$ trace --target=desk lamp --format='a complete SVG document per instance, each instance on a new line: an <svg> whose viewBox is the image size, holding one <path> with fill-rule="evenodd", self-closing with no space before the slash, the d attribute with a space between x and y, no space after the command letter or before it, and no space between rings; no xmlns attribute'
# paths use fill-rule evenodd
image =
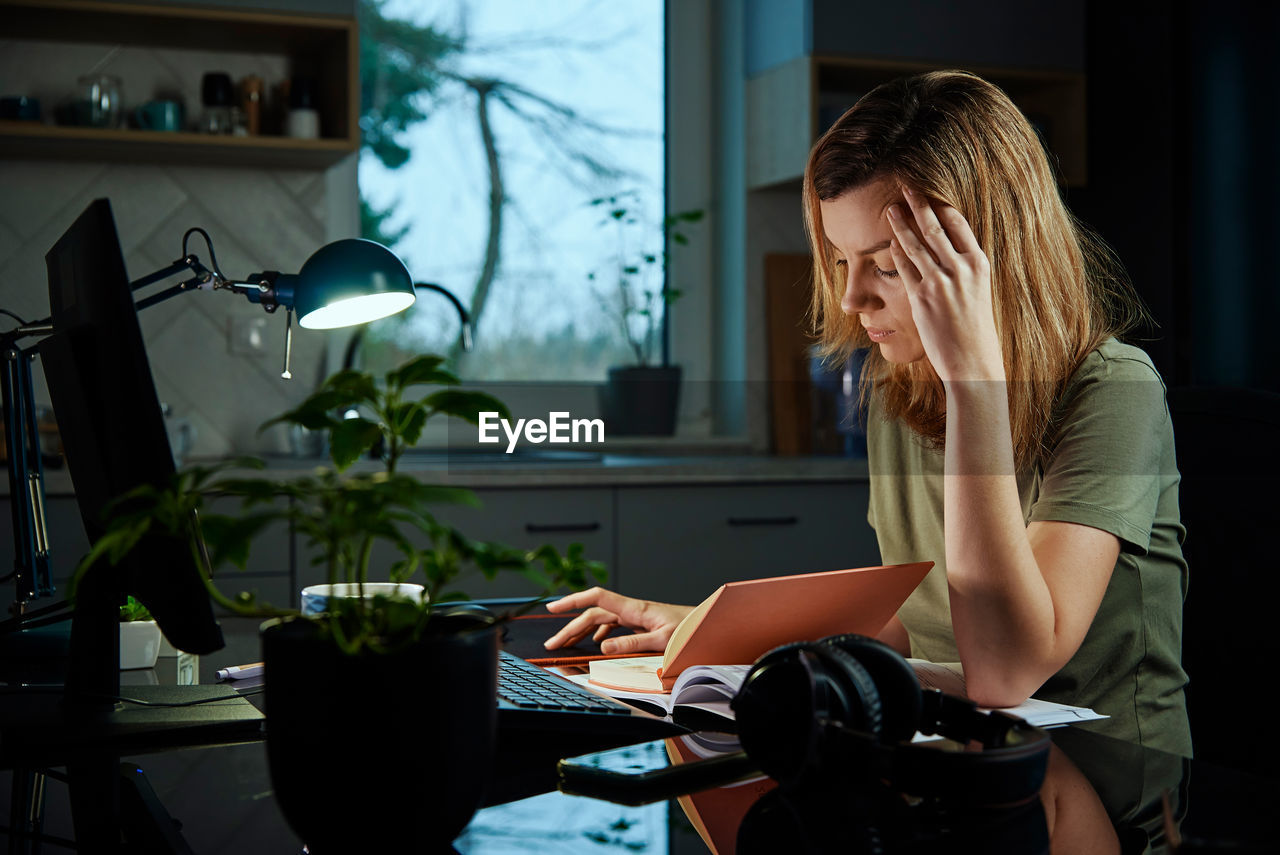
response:
<svg viewBox="0 0 1280 855"><path fill-rule="evenodd" d="M192 273L188 279L134 303L139 310L192 290L227 290L241 294L271 314L283 306L286 311L284 378L291 378L292 314L297 312L299 325L311 329L329 329L366 323L406 309L416 300L414 284L402 261L388 249L370 240L344 239L326 245L309 257L297 274L266 271L235 281L220 270L209 235L201 228L190 228L182 238L182 257L163 269L128 283L133 292L183 273ZM0 623L0 631L14 628L13 624L29 627L60 621L66 616L45 617L51 612L63 611L63 604L28 613L27 601L52 594L42 471L30 369L35 349L25 350L17 345L22 338L56 332L51 318L21 325L1 335L3 402L8 451L8 471L15 542L15 562L12 576L17 589L13 610L16 620ZM201 234L209 250L209 267L186 248L192 234Z"/></svg>

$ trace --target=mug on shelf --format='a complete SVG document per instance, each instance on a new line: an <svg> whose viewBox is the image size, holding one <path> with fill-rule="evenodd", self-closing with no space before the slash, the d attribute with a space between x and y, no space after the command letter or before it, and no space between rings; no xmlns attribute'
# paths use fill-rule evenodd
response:
<svg viewBox="0 0 1280 855"><path fill-rule="evenodd" d="M38 121L41 117L40 103L38 99L26 96L5 96L0 98L0 119L27 121Z"/></svg>
<svg viewBox="0 0 1280 855"><path fill-rule="evenodd" d="M184 115L183 105L179 101L165 100L156 100L145 103L136 108L134 115L138 127L146 130L165 131L179 131L183 129Z"/></svg>

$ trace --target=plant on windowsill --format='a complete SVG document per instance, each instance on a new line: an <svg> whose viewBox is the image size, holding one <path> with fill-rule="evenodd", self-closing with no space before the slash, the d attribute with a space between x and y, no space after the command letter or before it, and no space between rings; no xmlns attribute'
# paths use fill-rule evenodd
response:
<svg viewBox="0 0 1280 855"><path fill-rule="evenodd" d="M600 405L608 434L670 436L675 432L682 368L671 364L666 346L661 347L661 363L654 365L654 352L663 333L670 307L682 296L682 290L672 287L666 277L672 248L690 243L685 228L703 219L703 210L684 211L666 216L661 225L662 250L630 246L631 242L643 240L642 221L628 205L637 203L635 192L593 199L591 205L607 210L601 225L614 231L618 247L607 272L592 271L587 278L604 289L596 291L607 314L614 319L635 362L609 368L607 383L601 388Z"/></svg>
<svg viewBox="0 0 1280 855"><path fill-rule="evenodd" d="M273 618L262 626L268 756L277 800L289 823L315 853L365 850L373 827L380 850L417 851L454 839L479 805L493 750L499 617L448 605L464 596L451 589L464 570L473 567L490 579L501 571L521 571L549 591L564 585L577 588L604 577L602 565L585 559L576 543L563 556L549 544L530 551L471 541L430 513L438 503L477 503L470 490L426 484L397 470L400 458L436 414L477 421L479 411L509 412L492 396L460 389L438 356L420 356L387 373L381 384L366 372L346 370L333 375L300 405L263 426L281 423L327 432L333 466L290 481L239 475L227 470L263 465L248 459L182 470L168 490L140 487L111 505L107 529L81 565L81 573L99 559L117 562L149 531L184 538L200 566L201 543L208 547L211 568L246 565L253 540L274 523L286 523L324 566L329 583L363 586L382 565L379 581L411 582L421 573L423 596L329 597L324 614L309 616L259 603L249 593L229 598L208 579L210 597L234 613ZM381 469L350 474L347 469L380 440L384 449ZM241 499L239 514L199 514L213 495ZM388 787L344 786L359 781L398 782ZM369 415L347 419L335 415L355 408Z"/></svg>

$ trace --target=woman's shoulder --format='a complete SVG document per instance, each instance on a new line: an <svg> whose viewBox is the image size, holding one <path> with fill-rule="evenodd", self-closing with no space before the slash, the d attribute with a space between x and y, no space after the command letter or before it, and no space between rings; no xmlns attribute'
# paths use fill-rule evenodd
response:
<svg viewBox="0 0 1280 855"><path fill-rule="evenodd" d="M1114 338L1108 338L1086 356L1074 373L1068 385L1074 385L1086 380L1116 379L1127 380L1162 380L1149 355L1140 348L1120 341Z"/></svg>
<svg viewBox="0 0 1280 855"><path fill-rule="evenodd" d="M1085 357L1067 382L1056 403L1051 423L1060 431L1086 420L1097 428L1108 423L1107 433L1125 433L1122 424L1141 430L1152 430L1167 421L1166 390L1164 383L1149 355L1140 348L1108 338Z"/></svg>

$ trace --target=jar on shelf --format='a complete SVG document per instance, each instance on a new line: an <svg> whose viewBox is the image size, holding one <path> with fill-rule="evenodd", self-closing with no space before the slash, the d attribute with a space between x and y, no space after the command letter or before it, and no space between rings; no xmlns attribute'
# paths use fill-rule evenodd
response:
<svg viewBox="0 0 1280 855"><path fill-rule="evenodd" d="M74 104L75 124L97 128L119 128L123 126L123 86L120 77L107 74L89 74L78 78L79 94Z"/></svg>
<svg viewBox="0 0 1280 855"><path fill-rule="evenodd" d="M212 134L232 134L235 129L235 90L230 75L224 72L207 72L202 79L202 98L203 110L197 128L198 132Z"/></svg>
<svg viewBox="0 0 1280 855"><path fill-rule="evenodd" d="M296 77L291 80L288 99L289 107L286 119L286 131L288 136L301 139L314 139L320 137L320 124L315 80L308 77Z"/></svg>

